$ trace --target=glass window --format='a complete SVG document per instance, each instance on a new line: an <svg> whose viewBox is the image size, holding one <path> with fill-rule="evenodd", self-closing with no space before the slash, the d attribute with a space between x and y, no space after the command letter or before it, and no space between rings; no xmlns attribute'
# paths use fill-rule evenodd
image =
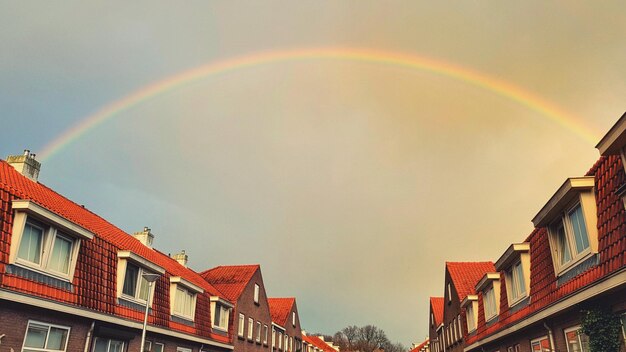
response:
<svg viewBox="0 0 626 352"><path fill-rule="evenodd" d="M96 336L94 344L93 352L123 352L125 343L122 341L112 339L97 337Z"/></svg>
<svg viewBox="0 0 626 352"><path fill-rule="evenodd" d="M247 336L249 340L252 340L253 338L253 334L254 320L251 318L249 318L248 323L248 336Z"/></svg>
<svg viewBox="0 0 626 352"><path fill-rule="evenodd" d="M48 268L55 271L65 274L69 273L70 260L71 256L72 243L71 239L57 234L54 239L53 244L51 255L48 264Z"/></svg>
<svg viewBox="0 0 626 352"><path fill-rule="evenodd" d="M296 324L296 313L294 312L292 312L292 325L295 326Z"/></svg>
<svg viewBox="0 0 626 352"><path fill-rule="evenodd" d="M510 296L509 304L514 303L526 296L526 289L524 275L522 266L521 261L513 265L509 273L507 278L510 279L509 287L511 298Z"/></svg>
<svg viewBox="0 0 626 352"><path fill-rule="evenodd" d="M65 351L69 333L69 327L57 326L44 323L29 321L23 345L22 352L49 351Z"/></svg>
<svg viewBox="0 0 626 352"><path fill-rule="evenodd" d="M242 337L244 336L245 322L245 318L244 314L239 313L238 328L238 336Z"/></svg>
<svg viewBox="0 0 626 352"><path fill-rule="evenodd" d="M589 237L582 208L580 203L575 205L563 214L555 223L550 226L549 230L551 238L551 244L553 252L553 258L559 272L572 264L585 257L590 251L590 246Z"/></svg>
<svg viewBox="0 0 626 352"><path fill-rule="evenodd" d="M213 321L213 325L222 329L227 329L228 327L229 309L220 304L216 304L215 307L214 317ZM241 315L240 318L241 320Z"/></svg>
<svg viewBox="0 0 626 352"><path fill-rule="evenodd" d="M255 284L254 289L254 303L259 303L259 298L260 288L258 284Z"/></svg>
<svg viewBox="0 0 626 352"><path fill-rule="evenodd" d="M24 229L17 257L36 264L40 264L41 260L42 248L43 237L44 229L27 222Z"/></svg>
<svg viewBox="0 0 626 352"><path fill-rule="evenodd" d="M468 331L468 333L474 331L476 328L475 312L474 311L473 303L470 303L466 308L466 316Z"/></svg>
<svg viewBox="0 0 626 352"><path fill-rule="evenodd" d="M589 352L589 343L587 335L583 334L580 330L580 326L567 329L564 331L567 345L568 352Z"/></svg>
<svg viewBox="0 0 626 352"><path fill-rule="evenodd" d="M257 321L257 331L256 342L259 343L261 342L261 322Z"/></svg>
<svg viewBox="0 0 626 352"><path fill-rule="evenodd" d="M266 346L268 342L268 332L269 330L267 325L264 325L264 337L263 342Z"/></svg>
<svg viewBox="0 0 626 352"><path fill-rule="evenodd" d="M175 300L175 304L174 313L189 318L193 318L193 314L194 302L195 295L186 289L181 287L182 286L177 285Z"/></svg>
<svg viewBox="0 0 626 352"><path fill-rule="evenodd" d="M495 293L493 289L493 286L491 286L485 290L484 293L483 297L484 301L485 316L485 320L488 320L494 317L497 313L497 308L496 304Z"/></svg>
<svg viewBox="0 0 626 352"><path fill-rule="evenodd" d="M188 348L181 347L177 347L177 352L192 352L192 349Z"/></svg>
<svg viewBox="0 0 626 352"><path fill-rule="evenodd" d="M551 351L550 344L548 337L544 337L531 341L531 351L536 352L549 352Z"/></svg>
<svg viewBox="0 0 626 352"><path fill-rule="evenodd" d="M569 220L571 224L575 241L577 253L580 253L589 248L589 240L586 228L586 226L581 206L578 205L568 213Z"/></svg>
<svg viewBox="0 0 626 352"><path fill-rule="evenodd" d="M150 352L163 352L164 350L164 344L162 343L155 343L152 351Z"/></svg>

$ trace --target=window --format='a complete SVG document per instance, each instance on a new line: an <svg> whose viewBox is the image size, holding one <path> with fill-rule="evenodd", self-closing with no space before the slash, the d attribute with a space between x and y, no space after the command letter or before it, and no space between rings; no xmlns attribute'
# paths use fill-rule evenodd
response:
<svg viewBox="0 0 626 352"><path fill-rule="evenodd" d="M259 302L259 298L260 288L258 284L255 284L254 287L254 303L258 304Z"/></svg>
<svg viewBox="0 0 626 352"><path fill-rule="evenodd" d="M516 344L515 347L514 351L516 352L520 352L521 351L521 347L520 344Z"/></svg>
<svg viewBox="0 0 626 352"><path fill-rule="evenodd" d="M144 351L153 352L163 352L164 350L164 344L162 343L153 343L152 341L148 341L146 340L144 347Z"/></svg>
<svg viewBox="0 0 626 352"><path fill-rule="evenodd" d="M588 336L584 334L580 331L581 327L577 326L567 329L565 329L564 332L567 345L567 352L589 352L589 341Z"/></svg>
<svg viewBox="0 0 626 352"><path fill-rule="evenodd" d="M264 335L263 344L266 345L268 344L268 332L269 330L267 325L264 325Z"/></svg>
<svg viewBox="0 0 626 352"><path fill-rule="evenodd" d="M579 202L566 209L559 219L550 226L549 230L551 238L553 254L558 272L562 271L579 261L584 257L591 252L590 245L589 236L583 210Z"/></svg>
<svg viewBox="0 0 626 352"><path fill-rule="evenodd" d="M294 312L292 312L292 324L295 328L296 324L296 313Z"/></svg>
<svg viewBox="0 0 626 352"><path fill-rule="evenodd" d="M176 352L192 352L192 349L188 348L181 347L177 347L177 348Z"/></svg>
<svg viewBox="0 0 626 352"><path fill-rule="evenodd" d="M224 330L228 330L228 323L229 319L230 309L221 304L217 303L214 306L214 312L213 327L218 328Z"/></svg>
<svg viewBox="0 0 626 352"><path fill-rule="evenodd" d="M261 343L261 322L259 321L257 321L257 330L256 341L257 343Z"/></svg>
<svg viewBox="0 0 626 352"><path fill-rule="evenodd" d="M435 323L434 315L431 311L431 327L434 327Z"/></svg>
<svg viewBox="0 0 626 352"><path fill-rule="evenodd" d="M457 316L457 324L459 335L459 339L460 341L463 337L463 333L461 319L461 315Z"/></svg>
<svg viewBox="0 0 626 352"><path fill-rule="evenodd" d="M282 341L283 341L282 337L282 333L280 332L278 332L278 348L281 349L282 349Z"/></svg>
<svg viewBox="0 0 626 352"><path fill-rule="evenodd" d="M626 345L626 313L623 313L621 317L622 329L625 343Z"/></svg>
<svg viewBox="0 0 626 352"><path fill-rule="evenodd" d="M518 302L526 296L526 287L522 265L521 261L516 262L507 273L507 281L511 284L508 284L509 292L509 304L511 305Z"/></svg>
<svg viewBox="0 0 626 352"><path fill-rule="evenodd" d="M476 313L475 309L474 304L469 304L466 308L466 316L468 332L469 333L473 332L476 328Z"/></svg>
<svg viewBox="0 0 626 352"><path fill-rule="evenodd" d="M488 321L497 315L497 311L495 294L493 286L491 286L485 290L483 294L485 320Z"/></svg>
<svg viewBox="0 0 626 352"><path fill-rule="evenodd" d="M245 318L244 314L239 313L238 328L238 336L240 337L244 337L245 322Z"/></svg>
<svg viewBox="0 0 626 352"><path fill-rule="evenodd" d="M122 341L107 338L95 337L93 352L123 352L124 350L125 343Z"/></svg>
<svg viewBox="0 0 626 352"><path fill-rule="evenodd" d="M29 321L23 344L22 352L49 351L66 351L70 328L66 327L33 321Z"/></svg>
<svg viewBox="0 0 626 352"><path fill-rule="evenodd" d="M253 338L253 334L254 320L251 318L249 318L248 323L248 335L247 337L251 342Z"/></svg>
<svg viewBox="0 0 626 352"><path fill-rule="evenodd" d="M548 337L545 336L531 341L531 351L534 352L551 352L551 348L550 343Z"/></svg>
<svg viewBox="0 0 626 352"><path fill-rule="evenodd" d="M289 351L289 336L285 334L284 337L285 338L284 345L284 349L285 351Z"/></svg>
<svg viewBox="0 0 626 352"><path fill-rule="evenodd" d="M149 288L148 281L142 277L143 269L138 266L130 262L126 264L126 267L123 286L122 291L123 295L129 296L130 298L137 299L143 301L147 301L149 293Z"/></svg>
<svg viewBox="0 0 626 352"><path fill-rule="evenodd" d="M272 327L272 347L275 348L276 348L276 332Z"/></svg>
<svg viewBox="0 0 626 352"><path fill-rule="evenodd" d="M194 319L196 307L197 294L205 292L202 288L194 284L179 276L172 276L170 279L170 300L171 314L184 319L193 321ZM213 297L211 297L211 308L215 312Z"/></svg>
<svg viewBox="0 0 626 352"><path fill-rule="evenodd" d="M90 232L62 217L30 201L24 200L13 200L12 207L15 211L12 232L12 243L9 255L9 262L35 271L67 281L71 281L74 275L81 239L92 239L94 235Z"/></svg>
<svg viewBox="0 0 626 352"><path fill-rule="evenodd" d="M449 303L451 303L452 300L451 285L449 282L447 285L448 302Z"/></svg>
<svg viewBox="0 0 626 352"><path fill-rule="evenodd" d="M177 287L175 296L175 300L174 313L181 316L193 319L193 314L195 303L195 295L188 290L182 287Z"/></svg>
<svg viewBox="0 0 626 352"><path fill-rule="evenodd" d="M514 348L515 347L511 346L507 348L507 352L514 352Z"/></svg>

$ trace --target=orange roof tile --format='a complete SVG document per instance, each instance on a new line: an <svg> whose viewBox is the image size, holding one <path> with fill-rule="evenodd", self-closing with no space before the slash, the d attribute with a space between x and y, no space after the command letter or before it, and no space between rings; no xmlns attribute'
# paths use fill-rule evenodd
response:
<svg viewBox="0 0 626 352"><path fill-rule="evenodd" d="M285 327L286 325L289 314L295 302L294 296L289 298L268 298L268 302L272 319L273 322L281 326Z"/></svg>
<svg viewBox="0 0 626 352"><path fill-rule="evenodd" d="M303 335L303 340L317 347L325 352L338 352L334 349L319 337L315 336Z"/></svg>
<svg viewBox="0 0 626 352"><path fill-rule="evenodd" d="M486 273L495 271L494 263L490 261L488 262L446 262L446 268L457 291L460 301L463 301L469 294L473 294L476 290L474 288L476 284L482 277Z"/></svg>
<svg viewBox="0 0 626 352"><path fill-rule="evenodd" d="M409 351L412 352L418 352L429 343L429 338L422 342L422 343L418 345L414 348Z"/></svg>
<svg viewBox="0 0 626 352"><path fill-rule="evenodd" d="M444 297L430 297L430 303L433 313L435 322L435 326L438 327L443 321L444 299Z"/></svg>
<svg viewBox="0 0 626 352"><path fill-rule="evenodd" d="M237 265L219 266L200 273L201 276L208 282L214 286L230 300L235 301L237 300L257 270L261 267L257 264L255 265Z"/></svg>

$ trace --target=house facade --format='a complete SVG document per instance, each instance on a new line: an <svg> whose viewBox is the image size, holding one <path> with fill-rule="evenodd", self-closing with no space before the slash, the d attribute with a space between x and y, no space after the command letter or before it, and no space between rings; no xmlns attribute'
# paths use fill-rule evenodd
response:
<svg viewBox="0 0 626 352"><path fill-rule="evenodd" d="M289 298L268 298L268 302L272 319L272 338L273 342L272 347L274 350L288 352L299 352L302 348L302 329L300 325L300 321L295 298L291 297Z"/></svg>
<svg viewBox="0 0 626 352"><path fill-rule="evenodd" d="M24 155L12 156L0 163L0 318L0 349L10 351L69 351L122 352L139 350L145 309L148 305L147 331L145 350L176 352L205 351L224 352L232 350L229 315L233 305L219 291L186 265L187 257L183 252L173 259L152 247L153 235L148 227L133 235L126 233L92 212L57 193L37 181L40 163L26 150Z"/></svg>
<svg viewBox="0 0 626 352"><path fill-rule="evenodd" d="M231 265L227 266L221 266L202 272L201 276L225 295L227 299L235 303L232 315L233 321L231 335L235 336L233 340L234 351L241 352L254 352L269 351L271 347L271 338L270 334L272 323L265 287L259 265Z"/></svg>
<svg viewBox="0 0 626 352"><path fill-rule="evenodd" d="M466 323L461 351L470 352L518 352L535 351L588 352L591 338L607 334L607 330L597 330L584 318L592 315L615 323L619 331L610 339L626 352L626 113L597 145L601 157L585 174L567 178L545 202L532 219L534 230L519 242L509 244L490 270L486 271L473 285L473 291L461 304L466 314ZM444 326L451 317L444 313ZM588 335L583 332L585 326L592 332Z"/></svg>

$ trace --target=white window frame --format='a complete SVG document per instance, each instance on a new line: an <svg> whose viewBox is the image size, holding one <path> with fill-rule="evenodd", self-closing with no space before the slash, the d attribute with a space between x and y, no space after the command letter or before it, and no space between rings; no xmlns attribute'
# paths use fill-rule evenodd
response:
<svg viewBox="0 0 626 352"><path fill-rule="evenodd" d="M277 338L278 340L278 349L282 349L283 336L282 332L279 331L278 334Z"/></svg>
<svg viewBox="0 0 626 352"><path fill-rule="evenodd" d="M260 286L259 285L255 283L254 288L254 297L253 295L254 302L255 304L259 304L260 288Z"/></svg>
<svg viewBox="0 0 626 352"><path fill-rule="evenodd" d="M268 339L269 329L268 325L264 324L264 337L263 344L266 345L268 344Z"/></svg>
<svg viewBox="0 0 626 352"><path fill-rule="evenodd" d="M592 241L583 205L579 199L564 209L559 218L554 222L548 228L552 252L553 262L557 275L561 275L578 263L584 260L593 254ZM574 227L569 214L580 208L584 225L584 230L586 237L587 247L578 253L574 231ZM558 238L558 232L556 229L562 225L565 237L565 244L569 253L570 259L562 264L562 257L564 251Z"/></svg>
<svg viewBox="0 0 626 352"><path fill-rule="evenodd" d="M177 347L176 352L192 352L192 349L183 347Z"/></svg>
<svg viewBox="0 0 626 352"><path fill-rule="evenodd" d="M253 318L249 317L248 320L248 335L247 337L249 341L251 341L253 340L253 336L254 320Z"/></svg>
<svg viewBox="0 0 626 352"><path fill-rule="evenodd" d="M296 315L295 311L292 311L292 324L295 328L296 324Z"/></svg>
<svg viewBox="0 0 626 352"><path fill-rule="evenodd" d="M212 302L212 327L223 331L227 331L229 322L230 312L230 308L218 302ZM219 321L216 321L215 316L219 310L220 317Z"/></svg>
<svg viewBox="0 0 626 352"><path fill-rule="evenodd" d="M621 315L622 331L624 340L625 346L626 344L626 313L624 313Z"/></svg>
<svg viewBox="0 0 626 352"><path fill-rule="evenodd" d="M187 320L194 321L198 294L205 292L202 288L194 284L179 276L172 276L170 279L170 315L178 317ZM179 296L186 295L189 297L189 308L190 314L183 311L179 311L176 303Z"/></svg>
<svg viewBox="0 0 626 352"><path fill-rule="evenodd" d="M256 322L257 328L256 342L260 344L261 342L262 325L260 321L258 321Z"/></svg>
<svg viewBox="0 0 626 352"><path fill-rule="evenodd" d="M146 339L144 347L144 351L149 352L163 352L164 350L164 344L162 343L154 342ZM161 346L161 349L159 351L153 350L153 345L154 347L159 346Z"/></svg>
<svg viewBox="0 0 626 352"><path fill-rule="evenodd" d="M117 297L145 306L146 300L139 298L140 287L143 273L164 275L165 269L151 262L128 250L124 250L117 253L118 258L117 271ZM131 263L139 268L138 276L135 291L135 296L131 296L123 292L124 283L126 278L126 268L129 263ZM148 296L150 300L150 308L154 304L154 298L155 288L158 280L151 285L148 285Z"/></svg>
<svg viewBox="0 0 626 352"><path fill-rule="evenodd" d="M539 344L540 348L539 352L551 352L551 346L550 346L546 349L543 348L543 346L541 346L541 342L544 341L548 341L549 346L550 345L550 341L548 337L549 336L544 336L531 340L530 346L531 344L531 352L535 352L536 351L532 348L535 344Z"/></svg>
<svg viewBox="0 0 626 352"><path fill-rule="evenodd" d="M244 337L245 333L245 315L241 313L239 313L238 324L238 336L240 337Z"/></svg>
<svg viewBox="0 0 626 352"><path fill-rule="evenodd" d="M494 318L498 315L498 309L497 307L498 303L496 299L496 293L493 284L487 287L483 292L483 299L484 313L485 321L487 322Z"/></svg>
<svg viewBox="0 0 626 352"><path fill-rule="evenodd" d="M161 348L159 352L163 352L165 351L165 347L164 343L155 342L154 344L155 348L157 346L161 346ZM153 352L158 352L156 351L150 351Z"/></svg>
<svg viewBox="0 0 626 352"><path fill-rule="evenodd" d="M466 314L466 326L469 334L473 332L477 329L478 307L477 299L473 299L477 296L472 295L467 297L464 301L465 305L464 306Z"/></svg>
<svg viewBox="0 0 626 352"><path fill-rule="evenodd" d="M563 330L565 341L566 347L568 352L589 352L589 350L584 348L583 342L580 333L581 327L582 326L578 325ZM569 340L568 339L567 334L571 332L575 332L577 333L577 337L578 343L580 347L580 350L576 351L574 351L570 350ZM588 345L588 340L587 343Z"/></svg>
<svg viewBox="0 0 626 352"><path fill-rule="evenodd" d="M452 301L451 287L451 283L448 283L447 286L448 299L448 303L451 303Z"/></svg>
<svg viewBox="0 0 626 352"><path fill-rule="evenodd" d="M522 301L528 296L528 292L526 279L524 271L524 264L521 259L516 261L510 266L505 275L506 279L507 291L507 297L509 302L509 306L512 306ZM515 286L519 286L520 291L515 295ZM519 267L519 271L516 269ZM521 273L521 277L519 276ZM523 282L519 280L523 280Z"/></svg>
<svg viewBox="0 0 626 352"><path fill-rule="evenodd" d="M71 331L70 327L60 325L52 324L34 320L29 320L24 334L24 338L22 344L22 351L25 349L32 351L53 352L63 351L67 351L68 344ZM44 348L36 348L23 346L25 345L28 334L29 328L31 324L34 324L48 327L48 329L44 343ZM51 328L62 329L67 330L64 344L65 348L61 350L55 349L49 349L45 348L46 343L47 344Z"/></svg>
<svg viewBox="0 0 626 352"><path fill-rule="evenodd" d="M95 336L92 351L95 351L96 345L97 340L100 339L108 341L107 348L107 352L109 352L109 351L111 347L111 342L115 341L116 342L120 342L122 345L122 351L125 351L126 347L126 341L114 339L112 338Z"/></svg>

